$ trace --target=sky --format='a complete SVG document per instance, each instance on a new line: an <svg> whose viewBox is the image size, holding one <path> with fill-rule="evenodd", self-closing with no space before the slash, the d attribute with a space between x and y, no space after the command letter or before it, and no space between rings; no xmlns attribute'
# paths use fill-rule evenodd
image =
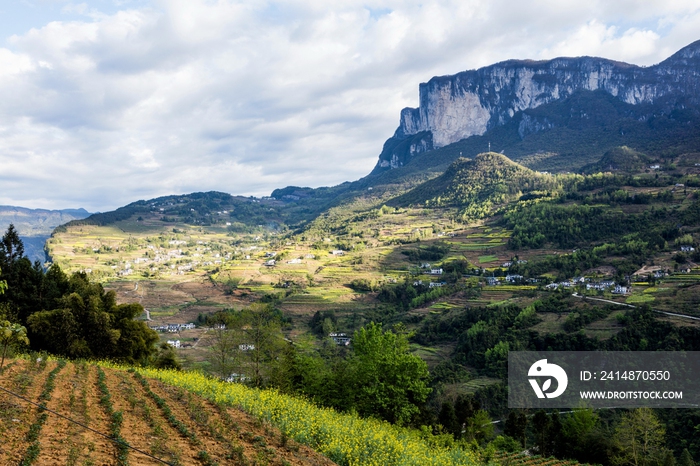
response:
<svg viewBox="0 0 700 466"><path fill-rule="evenodd" d="M37 208L85 208L91 211L108 211L138 200L167 195L214 190L243 195L268 196L273 189L290 185L320 187L356 180L372 171L384 142L397 129L401 108L418 106L418 85L437 75L453 74L513 58L548 59L563 56L600 56L639 65L654 65L700 37L700 3L696 0L443 0L335 0L242 1L228 0L0 0L0 204Z"/></svg>

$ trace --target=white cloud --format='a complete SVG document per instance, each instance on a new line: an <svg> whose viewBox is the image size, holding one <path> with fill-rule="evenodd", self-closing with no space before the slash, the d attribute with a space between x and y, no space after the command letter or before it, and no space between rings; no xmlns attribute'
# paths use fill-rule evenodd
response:
<svg viewBox="0 0 700 466"><path fill-rule="evenodd" d="M450 74L511 58L552 58L558 55L596 55L646 65L656 63L699 37L700 8L695 1L511 1L507 0L427 1L384 0L325 2L310 0L269 1L189 0L118 1L96 0L74 3L56 0L60 13L40 25L9 37L0 52L0 202L36 207L82 206L95 210L111 209L132 201L166 194L208 190L261 195L288 184L322 186L359 178L370 171L385 140L394 133L401 107L417 105L418 85L435 75Z"/></svg>

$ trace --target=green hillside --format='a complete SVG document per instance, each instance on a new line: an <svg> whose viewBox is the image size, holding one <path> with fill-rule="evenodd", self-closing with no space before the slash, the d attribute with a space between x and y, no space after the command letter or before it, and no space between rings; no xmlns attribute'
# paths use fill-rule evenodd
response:
<svg viewBox="0 0 700 466"><path fill-rule="evenodd" d="M424 183L405 194L392 199L389 205L420 205L428 207L459 207L463 218L476 219L487 217L495 206L502 205L526 195L539 196L547 196L562 187L561 181L550 175L538 173L512 161L503 155L494 153L484 153L476 156L473 160L461 158L456 161L440 176Z"/></svg>
<svg viewBox="0 0 700 466"><path fill-rule="evenodd" d="M581 170L585 173L593 173L609 171L616 172L642 172L649 168L651 159L645 155L635 150L625 146L621 146L612 149L605 153L598 162L584 166Z"/></svg>
<svg viewBox="0 0 700 466"><path fill-rule="evenodd" d="M700 342L700 150L667 157L653 170L641 151L623 147L607 150L599 167L617 164L618 170L584 174L541 174L498 153L485 153L452 162L446 171L413 187L409 181L354 191L345 185L335 204L302 187L278 191L279 199L240 198L221 193L199 193L138 202L117 211L70 223L55 231L47 247L66 275L53 268L46 274L1 246L0 268L9 288L0 298L2 317L26 326L32 348L71 356L100 354L153 367L173 365L218 378L232 377L236 391L264 387L312 401L317 406L364 419L374 418L405 427L433 447L477 454L481 460L526 461L515 453L526 450L547 465L566 460L614 466L625 459L624 426L640 415L665 426L652 454L658 461L700 456L698 409L644 411L602 410L567 413L524 412L507 408L507 352L520 349L583 351L699 351ZM134 323L131 316L161 331L156 333ZM164 332L164 325L194 324ZM118 337L134 342L134 346L118 344ZM370 429L342 417L356 429ZM170 349L167 342L178 340L181 347ZM313 448L327 448L314 439Z"/></svg>

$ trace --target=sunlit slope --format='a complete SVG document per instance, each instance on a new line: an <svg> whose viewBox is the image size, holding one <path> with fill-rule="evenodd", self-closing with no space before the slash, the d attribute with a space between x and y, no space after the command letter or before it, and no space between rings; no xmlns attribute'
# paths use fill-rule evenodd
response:
<svg viewBox="0 0 700 466"><path fill-rule="evenodd" d="M475 453L434 446L415 431L316 407L307 401L283 395L271 390L257 390L208 378L198 373L118 368L102 365L19 359L10 362L0 376L1 385L11 392L48 408L43 409L7 392L0 393L0 401L3 407L0 425L4 443L0 456L1 464L163 464L160 460L170 464L260 464L283 465L296 464L329 465L334 461L342 465L456 465L477 464L481 461Z"/></svg>

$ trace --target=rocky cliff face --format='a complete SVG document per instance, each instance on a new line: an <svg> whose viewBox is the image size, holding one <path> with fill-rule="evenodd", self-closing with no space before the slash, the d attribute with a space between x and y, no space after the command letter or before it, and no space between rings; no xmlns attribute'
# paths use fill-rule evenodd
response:
<svg viewBox="0 0 700 466"><path fill-rule="evenodd" d="M600 58L585 57L575 58L559 58L547 61L511 60L476 70L465 71L452 76L434 77L427 83L420 84L420 107L406 108L401 111L400 125L393 137L388 140L380 157L378 168L396 168L406 162L412 155L441 147L475 135L483 135L488 129L508 123L516 113L569 97L577 91L603 91L626 103L634 105L654 104L670 109L689 106L700 107L700 41L696 41L655 66L642 67ZM523 116L520 126L521 138L530 133L548 129L548 123Z"/></svg>

